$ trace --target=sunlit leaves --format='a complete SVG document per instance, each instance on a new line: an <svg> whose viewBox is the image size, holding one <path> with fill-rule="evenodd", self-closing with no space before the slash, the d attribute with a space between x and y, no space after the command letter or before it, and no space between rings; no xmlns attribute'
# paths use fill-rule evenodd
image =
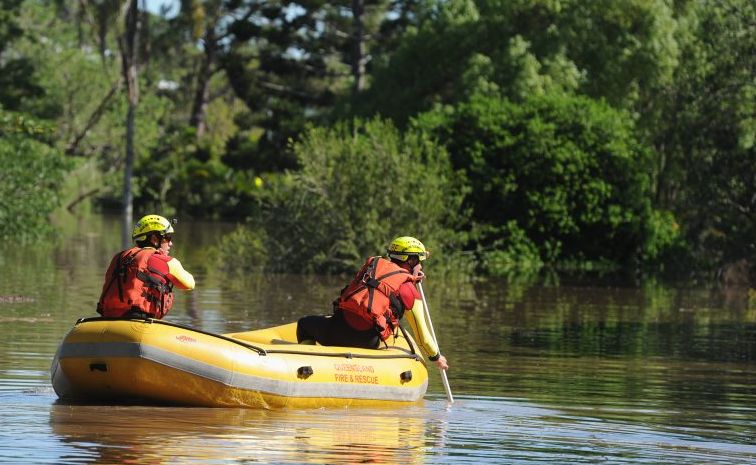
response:
<svg viewBox="0 0 756 465"><path fill-rule="evenodd" d="M586 98L552 94L541 97L531 97L520 103L478 96L450 111L438 111L422 115L415 124L432 130L447 145L455 167L464 171L473 190L467 200L478 224L494 227L479 237L480 245L493 245L497 248L520 247L512 243L501 244L501 238L526 238L540 250L542 260L553 263L569 260L612 260L618 263L630 260L653 260L649 253L641 257L631 250L643 251L647 248L645 231L651 214L649 198L648 151L634 138L631 120L627 114Z"/></svg>
<svg viewBox="0 0 756 465"><path fill-rule="evenodd" d="M59 204L58 194L63 182L65 173L69 165L60 153L43 141L51 132L49 127L43 124L16 114L11 114L0 109L0 178L0 238L20 240L34 239L50 229L49 215Z"/></svg>
<svg viewBox="0 0 756 465"><path fill-rule="evenodd" d="M400 133L389 121L373 120L365 122L359 121L330 128L315 128L308 130L303 139L293 146L302 170L288 174L273 190L262 226L266 228L270 242L266 247L281 267L291 271L307 269L313 270L346 271L358 266L367 255L382 253L390 240L397 235L414 235L443 256L443 247L453 244L457 238L452 228L465 216L461 207L462 191L455 174L451 170L446 151L420 132Z"/></svg>

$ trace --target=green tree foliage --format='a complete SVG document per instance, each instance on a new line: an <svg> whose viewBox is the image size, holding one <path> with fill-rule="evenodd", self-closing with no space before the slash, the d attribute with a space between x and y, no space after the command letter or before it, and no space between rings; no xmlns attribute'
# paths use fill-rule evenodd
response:
<svg viewBox="0 0 756 465"><path fill-rule="evenodd" d="M596 98L604 98L614 105L631 109L645 102L663 86L670 83L679 58L679 48L675 34L678 26L673 14L671 2L663 0L602 0L590 1L572 0L552 3L560 6L556 24L556 40L548 38L548 34L541 35L551 44L557 43L566 48L566 54L584 74L585 78L580 87L581 92Z"/></svg>
<svg viewBox="0 0 756 465"><path fill-rule="evenodd" d="M360 109L362 113L380 113L402 122L420 111L429 109L435 102L452 103L462 100L481 88L494 88L512 99L520 99L532 94L542 94L551 90L573 90L629 107L637 102L641 92L650 93L662 83L669 82L676 63L678 50L674 38L675 24L670 10L662 0L632 0L585 2L578 0L526 0L510 1L488 0L455 0L432 5L418 31L407 36L388 64L376 70L373 85Z"/></svg>
<svg viewBox="0 0 756 465"><path fill-rule="evenodd" d="M243 219L258 213L262 180L249 171L236 171L223 164L207 139L197 142L193 129L181 133L177 132L168 134L149 155L139 160L138 168L139 176L138 188L140 200L137 205L141 211L183 212L184 217L222 219Z"/></svg>
<svg viewBox="0 0 756 465"><path fill-rule="evenodd" d="M34 113L53 114L56 134L53 140L57 148L70 156L83 159L87 163L78 163L71 177L85 177L89 180L82 189L92 195L96 195L103 206L120 205L125 139L124 116L126 112L125 99L121 91L120 67L115 40L115 26L105 20L117 20L117 13L106 9L106 2L81 3L76 8L92 8L83 10L55 9L45 2L26 2L19 22L30 38L20 40L15 46L16 51L34 64L38 81L46 90L45 99L31 108ZM135 148L142 158L160 136L159 129L168 99L157 94L148 77L142 81L143 91L137 122ZM97 169L98 174L94 177L88 172Z"/></svg>
<svg viewBox="0 0 756 465"><path fill-rule="evenodd" d="M70 164L63 157L61 153L48 144L52 132L49 126L19 114L7 112L0 108L0 175L0 237L4 240L11 238L19 240L33 239L50 230L49 215L59 204L58 193L63 182L65 173Z"/></svg>
<svg viewBox="0 0 756 465"><path fill-rule="evenodd" d="M385 61L386 55L396 47L397 37L410 23L411 12L417 7L416 2L392 2L385 0L343 0L327 3L319 1L293 4L279 1L240 1L227 3L235 11L226 28L228 40L219 58L236 96L246 104L249 113L238 119L239 127L259 129L251 132L240 132L230 142L224 162L237 169L251 169L257 172L280 171L296 167L296 161L286 149L291 139L297 139L307 124L327 124L335 113L345 115L368 83L367 73L375 62Z"/></svg>
<svg viewBox="0 0 756 465"><path fill-rule="evenodd" d="M441 258L455 249L460 237L454 230L464 218L461 208L463 193L457 176L452 170L445 150L416 130L403 134L389 122L380 120L356 121L351 124L340 124L332 128L310 128L292 148L301 167L299 171L287 173L271 190L260 224L265 229L267 238L265 248L269 255L269 267L293 272L316 271L353 271L368 255L384 253L386 245L396 235L411 235L420 238Z"/></svg>
<svg viewBox="0 0 756 465"><path fill-rule="evenodd" d="M54 147L54 133L50 124L32 117L29 113L48 117L50 112L40 111L39 101L45 92L38 82L34 61L19 51L19 44L24 35L20 15L21 0L1 0L0 5L0 238L6 239L31 240L50 230L48 216L59 203L58 193L69 165Z"/></svg>
<svg viewBox="0 0 756 465"><path fill-rule="evenodd" d="M295 138L308 121L322 120L325 109L334 103L334 76L349 71L334 58L334 51L327 36L317 29L324 23L316 16L323 13L324 5L320 2L307 2L290 8L287 2L274 1L239 1L233 3L240 15L228 24L229 45L220 59L234 92L246 105L249 110L247 125L259 127L262 131L255 139L244 138L233 145L240 151L229 155L229 161L237 166L260 171L261 165L272 165L276 171L294 167L295 160L286 156L285 148L290 138Z"/></svg>
<svg viewBox="0 0 756 465"><path fill-rule="evenodd" d="M266 267L268 256L265 250L265 232L258 228L253 229L241 224L229 234L223 235L218 245L214 249L212 254L215 258L216 265L229 272L235 272L244 275L262 270Z"/></svg>
<svg viewBox="0 0 756 465"><path fill-rule="evenodd" d="M548 94L516 103L503 99L475 96L467 103L448 109L441 109L422 115L415 124L433 131L448 148L455 168L464 170L472 191L467 201L477 225L474 236L481 247L508 252L507 256L494 255L493 261L512 260L516 252L531 266L538 266L539 260L548 263L593 261L619 264L654 261L675 238L674 223L652 210L650 201L649 152L635 138L631 119L625 114L588 98L557 94Z"/></svg>
<svg viewBox="0 0 756 465"><path fill-rule="evenodd" d="M149 39L153 66L157 67L156 74L160 76L164 85L168 84L177 87L172 95L178 105L176 119L183 118L183 124L191 126L198 140L208 137L215 138L218 131L213 125L211 112L214 103L230 93L230 86L221 66L222 57L226 53L230 35L229 25L251 13L239 2L231 2L220 0L185 0L180 2L177 14L170 18L152 19Z"/></svg>
<svg viewBox="0 0 756 465"><path fill-rule="evenodd" d="M728 0L719 2L682 2L680 41L683 45L680 65L676 71L674 86L668 86L658 97L657 106L661 109L659 118L650 119L653 141L661 154L657 195L660 203L676 210L695 259L701 262L695 267L711 269L742 258L756 264L756 153L753 148L756 137L756 86L753 81L756 74L756 28L754 21L756 6L750 1Z"/></svg>
<svg viewBox="0 0 756 465"><path fill-rule="evenodd" d="M537 270L545 263L598 263L610 265L669 263L683 236L689 255L674 255L686 269L710 269L743 257L756 264L754 120L754 3L746 0L452 0L445 1L341 0L331 3L236 0L181 0L175 17L159 17L140 10L140 104L135 131L135 204L140 208L198 217L253 219L256 230L240 230L237 242L250 249L250 262L269 250L287 260L272 258L267 268L334 271L350 269L367 254L379 252L393 233L415 233L447 255L449 243L478 258L483 271L503 274ZM121 207L125 104L117 42L121 1L0 0L0 103L5 109L51 121L54 133L2 141L4 153L44 153L52 147L81 162L68 176L66 205L96 195L99 207ZM391 169L408 164L435 174L441 181L417 181ZM389 213L382 201L413 212L404 220L412 231L399 227L401 213ZM401 182L372 190L365 173ZM333 125L337 119L357 116L384 120ZM447 150L454 168L427 154ZM361 165L350 158L359 149Z"/></svg>
<svg viewBox="0 0 756 465"><path fill-rule="evenodd" d="M0 105L9 110L20 111L26 110L27 101L43 95L44 89L36 82L34 64L26 57L15 52L11 45L23 36L24 31L19 22L20 7L24 0L0 0Z"/></svg>
<svg viewBox="0 0 756 465"><path fill-rule="evenodd" d="M677 58L678 49L674 38L675 24L669 7L661 0L603 0L592 2L577 0L455 0L448 2L432 3L417 31L407 36L389 62L375 71L374 84L359 111L368 114L379 113L401 122L437 103L453 104L482 89L495 89L514 100L554 90L572 90L629 107L639 101L639 93L653 90L670 80Z"/></svg>

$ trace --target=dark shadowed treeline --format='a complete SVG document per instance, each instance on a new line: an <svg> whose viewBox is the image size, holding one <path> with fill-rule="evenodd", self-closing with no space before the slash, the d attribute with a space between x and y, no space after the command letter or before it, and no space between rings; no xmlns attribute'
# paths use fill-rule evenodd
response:
<svg viewBox="0 0 756 465"><path fill-rule="evenodd" d="M154 15L140 6L136 55L140 98L134 114L134 211L237 221L241 228L223 240L219 253L239 257L243 267L306 272L339 272L355 268L366 254L379 253L392 234L414 234L425 240L444 268L498 275L522 275L546 268L574 272L597 270L628 275L707 276L736 261L747 276L756 263L755 30L756 6L746 0L599 0L500 0L307 2L190 0L173 2L170 12ZM0 236L35 235L58 205L73 211L121 209L123 199L128 97L117 40L124 35L124 1L3 0L0 25Z"/></svg>

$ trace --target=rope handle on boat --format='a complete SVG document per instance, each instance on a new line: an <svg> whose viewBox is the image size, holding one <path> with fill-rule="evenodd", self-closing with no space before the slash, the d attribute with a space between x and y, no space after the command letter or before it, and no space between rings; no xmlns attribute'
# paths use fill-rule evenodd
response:
<svg viewBox="0 0 756 465"><path fill-rule="evenodd" d="M187 330L221 339L237 344L254 351L263 356L267 355L269 352L262 348L237 339L231 338L223 335L202 330L179 324L151 318L145 319L144 320L126 317L126 318L87 317L77 320L76 325L84 322L95 321L123 321L136 320L148 323L155 324L155 323Z"/></svg>
<svg viewBox="0 0 756 465"><path fill-rule="evenodd" d="M263 356L270 354L281 354L308 355L330 357L358 358L373 359L383 359L406 358L417 360L422 360L414 351L410 352L400 347L391 347L408 353L404 354L388 354L384 355L362 354L356 354L348 352L317 353L313 352L281 349L277 349L267 350L240 340L194 328L179 324L156 319L149 318L144 320L136 319L137 320L152 324L160 324L187 330L211 336L237 344L254 351ZM84 317L77 320L76 325L84 322L95 321L125 321L136 320L132 318Z"/></svg>
<svg viewBox="0 0 756 465"><path fill-rule="evenodd" d="M418 355L409 353L403 354L388 354L384 355L372 354L357 354L349 352L317 352L277 349L266 350L268 354L281 354L302 355L331 357L341 357L350 359L354 358L373 359L404 359L406 358L418 361L422 360ZM401 350L404 350L395 346L394 348Z"/></svg>

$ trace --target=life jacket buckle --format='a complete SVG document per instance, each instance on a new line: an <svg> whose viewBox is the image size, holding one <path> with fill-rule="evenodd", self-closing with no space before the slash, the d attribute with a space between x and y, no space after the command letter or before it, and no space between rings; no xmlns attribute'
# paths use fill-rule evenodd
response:
<svg viewBox="0 0 756 465"><path fill-rule="evenodd" d="M373 278L366 274L363 278L362 283L367 287L375 289L380 285L380 281L374 278Z"/></svg>

